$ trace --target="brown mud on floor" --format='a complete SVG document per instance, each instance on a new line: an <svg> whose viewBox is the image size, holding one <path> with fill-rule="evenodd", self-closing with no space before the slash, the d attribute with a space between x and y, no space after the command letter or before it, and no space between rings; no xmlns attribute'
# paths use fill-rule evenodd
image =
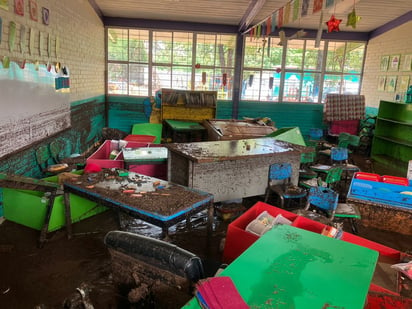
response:
<svg viewBox="0 0 412 309"><path fill-rule="evenodd" d="M67 300L79 298L79 293L76 289L83 286L89 291L89 301L96 309L103 308L143 308L143 304L133 307L127 301L127 291L123 291L114 286L111 273L111 263L108 251L103 242L104 237L108 231L119 229L119 216L111 210L77 223L73 225L74 238L67 240L65 231L61 230L49 234L49 240L42 249L36 247L39 232L6 220L0 227L0 263L1 267L0 286L0 308L33 308L41 304L40 308L64 308L63 303ZM228 223L216 218L212 237L208 240L206 230L206 214L200 214L192 220L193 229L189 231L185 228L185 222L171 228L170 235L171 242L199 256L203 261L207 276L212 276L220 265L222 252L220 248ZM402 251L411 251L412 237L368 228L360 226L360 236L373 240ZM190 299L190 295L177 295L174 290L163 290L152 298L147 308L179 308ZM161 229L137 220L120 217L123 223L122 228L129 231L157 238L161 236Z"/></svg>

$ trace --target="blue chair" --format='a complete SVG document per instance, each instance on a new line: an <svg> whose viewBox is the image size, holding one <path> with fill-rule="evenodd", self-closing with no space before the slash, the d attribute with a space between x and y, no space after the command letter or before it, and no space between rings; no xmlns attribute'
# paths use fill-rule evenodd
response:
<svg viewBox="0 0 412 309"><path fill-rule="evenodd" d="M268 185L266 189L265 200L266 204L272 192L276 194L280 199L280 207L284 208L285 204L285 200L295 199L299 199L299 204L302 198L305 198L307 194L305 189L295 186L291 182L292 171L292 167L290 163L275 163L270 166L269 170L268 181Z"/></svg>
<svg viewBox="0 0 412 309"><path fill-rule="evenodd" d="M300 209L296 212L297 214L328 225L333 225L341 220L349 220L352 232L356 235L358 231L357 224L357 220L361 219L360 211L354 204L348 203L339 203L339 193L330 188L317 186L319 187L311 187L307 198L307 202L304 209Z"/></svg>
<svg viewBox="0 0 412 309"><path fill-rule="evenodd" d="M339 195L336 191L326 187L315 186L310 188L306 204L304 209L300 209L296 212L297 214L308 218L328 225L332 225L333 220L338 203Z"/></svg>

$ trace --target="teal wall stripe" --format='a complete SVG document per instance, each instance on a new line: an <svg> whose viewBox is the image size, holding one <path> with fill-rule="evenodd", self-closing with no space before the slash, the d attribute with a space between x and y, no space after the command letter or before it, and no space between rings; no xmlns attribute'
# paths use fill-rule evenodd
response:
<svg viewBox="0 0 412 309"><path fill-rule="evenodd" d="M325 128L323 121L323 104L316 104L278 103L247 101L241 101L239 105L239 114L238 119L242 119L245 117L251 118L268 117L274 121L277 128L290 127L299 127L302 135L307 136L310 128ZM143 109L143 102L144 98L113 96L108 98L109 108L109 127L121 130L130 133L133 124L150 122L145 115ZM232 119L232 101L217 101L216 119Z"/></svg>

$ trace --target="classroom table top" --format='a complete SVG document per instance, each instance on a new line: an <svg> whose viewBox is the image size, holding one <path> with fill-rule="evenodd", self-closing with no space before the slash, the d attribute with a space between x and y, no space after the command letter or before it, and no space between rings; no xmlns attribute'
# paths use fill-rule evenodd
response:
<svg viewBox="0 0 412 309"><path fill-rule="evenodd" d="M164 119L165 123L171 128L176 131L183 131L202 130L206 130L200 123L196 122L183 121L168 119Z"/></svg>
<svg viewBox="0 0 412 309"><path fill-rule="evenodd" d="M296 152L298 155L301 151L305 151L305 147L277 140L271 137L264 137L260 138L256 138L235 140L208 141L204 142L182 143L170 143L164 145L172 152L177 153L195 162L208 162L243 159L248 157L271 156L275 154L288 153Z"/></svg>
<svg viewBox="0 0 412 309"><path fill-rule="evenodd" d="M97 202L104 206L116 209L125 212L134 217L161 227L169 227L185 219L189 215L202 211L211 205L213 201L213 194L190 188L152 177L125 170L104 170L97 173L83 175L83 177L64 182L64 191L76 194Z"/></svg>
<svg viewBox="0 0 412 309"><path fill-rule="evenodd" d="M375 250L370 249L287 225L277 225L262 236L251 246L225 269L218 276L230 276L238 291L246 303L252 308L293 308L297 309L318 308L344 308L359 309L364 308L367 295L376 265L378 254ZM200 308L197 300L193 297L183 308Z"/></svg>

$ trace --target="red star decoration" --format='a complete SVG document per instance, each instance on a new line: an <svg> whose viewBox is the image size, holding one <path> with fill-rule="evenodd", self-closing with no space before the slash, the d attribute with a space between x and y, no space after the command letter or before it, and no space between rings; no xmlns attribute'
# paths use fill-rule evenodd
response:
<svg viewBox="0 0 412 309"><path fill-rule="evenodd" d="M339 26L339 25L342 21L342 19L336 19L334 15L332 15L330 19L326 22L326 24L328 27L328 32L330 32L334 31L338 32L340 31Z"/></svg>

